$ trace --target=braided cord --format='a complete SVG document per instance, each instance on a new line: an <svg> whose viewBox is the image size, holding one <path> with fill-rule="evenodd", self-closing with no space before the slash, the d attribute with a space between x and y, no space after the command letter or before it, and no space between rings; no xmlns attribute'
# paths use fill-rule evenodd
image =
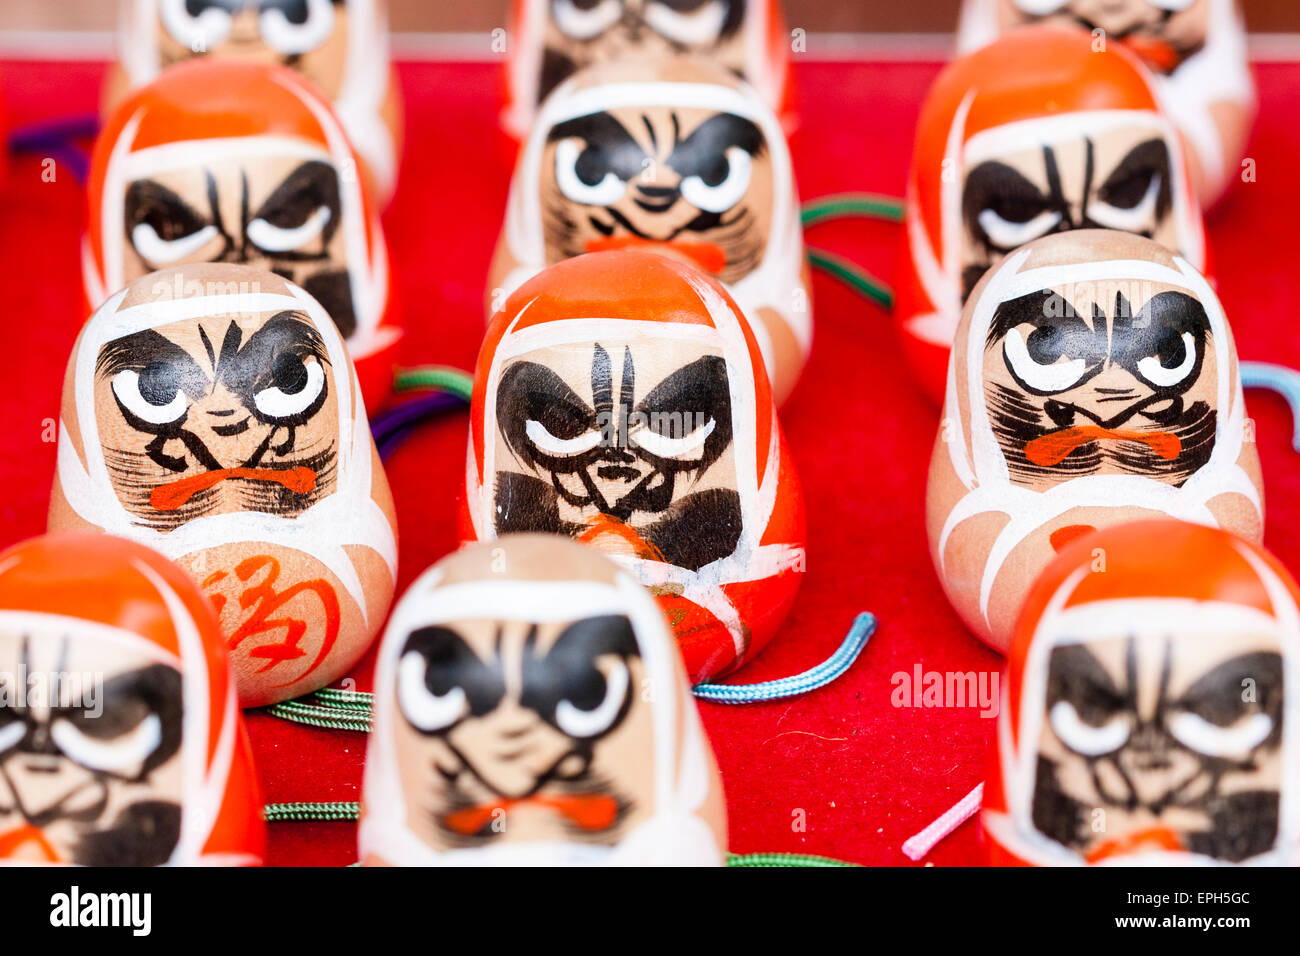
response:
<svg viewBox="0 0 1300 956"><path fill-rule="evenodd" d="M357 802L288 802L282 803L267 804L263 811L264 819L269 823L284 822L335 821L356 821L359 817L361 805Z"/></svg>
<svg viewBox="0 0 1300 956"><path fill-rule="evenodd" d="M801 212L801 220L804 227L809 228L824 222L847 218L867 218L898 222L902 222L904 211L903 201L898 198L866 193L846 193L823 197L805 202Z"/></svg>
<svg viewBox="0 0 1300 956"><path fill-rule="evenodd" d="M727 867L740 868L804 867L823 868L835 868L856 867L856 864L831 858L811 855L786 853L754 853L750 854L728 854Z"/></svg>

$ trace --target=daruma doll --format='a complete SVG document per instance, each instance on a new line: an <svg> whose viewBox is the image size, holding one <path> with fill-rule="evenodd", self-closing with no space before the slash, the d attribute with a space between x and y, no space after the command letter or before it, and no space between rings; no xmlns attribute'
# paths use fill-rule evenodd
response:
<svg viewBox="0 0 1300 956"><path fill-rule="evenodd" d="M1295 583L1286 570L1260 547L1222 530L1165 519L1111 526L1074 542L1050 564L1030 591L1010 648L998 732L984 794L983 835L988 861L996 865L1081 865L1294 864L1299 806L1293 794L1300 772L1295 708L1286 702L1293 690L1300 647L1300 614Z"/></svg>
<svg viewBox="0 0 1300 956"><path fill-rule="evenodd" d="M242 266L204 264L150 274L109 299L89 320L74 348L65 380L57 471L50 512L50 530L98 529L148 544L190 570L219 612L243 705L259 706L318 689L348 671L373 640L391 603L396 561L396 537L391 496L371 438L354 371L337 328L314 299L281 277Z"/></svg>
<svg viewBox="0 0 1300 956"><path fill-rule="evenodd" d="M627 251L588 254L552 266L519 288L490 323L478 361L473 392L463 538L484 542L513 531L562 534L604 550L657 596L678 639L693 682L734 669L753 657L772 638L792 603L804 568L803 500L776 414L758 345L737 305L716 281L692 267L657 254Z"/></svg>
<svg viewBox="0 0 1300 956"><path fill-rule="evenodd" d="M90 866L261 865L266 843L261 803L222 634L209 602L188 573L146 546L101 534L84 533L36 537L0 553L0 748L0 864L74 864Z"/></svg>
<svg viewBox="0 0 1300 956"><path fill-rule="evenodd" d="M375 721L368 745L359 837L363 864L377 865L722 865L726 850L725 808L719 776L671 635L653 598L634 578L596 550L553 535L511 535L467 547L441 561L419 578L399 602L380 646L375 683Z"/></svg>
<svg viewBox="0 0 1300 956"><path fill-rule="evenodd" d="M1041 239L1014 253L988 274L969 299L954 345L943 417L932 457L927 494L927 522L932 556L949 599L970 630L1003 652L1029 585L1065 543L1094 529L1143 518L1168 517L1222 527L1256 543L1262 535L1263 496L1257 448L1248 433L1237 358L1228 322L1214 292L1191 264L1150 240L1118 232L1083 230Z"/></svg>

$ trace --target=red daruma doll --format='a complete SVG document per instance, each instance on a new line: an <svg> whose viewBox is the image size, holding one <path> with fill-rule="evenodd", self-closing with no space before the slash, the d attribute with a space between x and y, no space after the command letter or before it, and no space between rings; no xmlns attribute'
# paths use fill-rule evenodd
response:
<svg viewBox="0 0 1300 956"><path fill-rule="evenodd" d="M37 537L0 553L0 862L101 866L206 865L261 865L266 840L255 776L218 623L200 589L183 570L142 545L97 533Z"/></svg>
<svg viewBox="0 0 1300 956"><path fill-rule="evenodd" d="M1300 768L1295 708L1288 704L1300 661L1300 613L1295 582L1283 567L1261 548L1220 529L1163 520L1118 525L1077 540L1048 566L1027 597L1009 653L998 732L984 794L983 835L988 861L996 865L1078 865L1295 864L1300 810L1295 794Z"/></svg>
<svg viewBox="0 0 1300 956"><path fill-rule="evenodd" d="M802 497L776 415L759 347L741 311L717 281L683 263L652 253L626 251L588 254L553 265L520 287L491 321L478 361L473 396L463 533L467 540L488 540L509 532L544 532L569 536L603 550L658 597L681 647L693 683L739 667L770 641L792 603L803 568L804 515Z"/></svg>

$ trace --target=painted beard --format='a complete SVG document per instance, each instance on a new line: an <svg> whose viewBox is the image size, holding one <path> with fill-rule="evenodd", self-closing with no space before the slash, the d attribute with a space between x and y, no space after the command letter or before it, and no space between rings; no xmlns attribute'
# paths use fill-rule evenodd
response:
<svg viewBox="0 0 1300 956"><path fill-rule="evenodd" d="M337 477L337 438L333 431L322 433L326 416L319 416L329 395L327 350L315 329L299 313L283 312L273 316L245 340L239 324L230 320L218 347L201 324L197 331L205 354L195 355L157 330L145 330L107 344L97 358L96 377L105 460L112 484L123 504L144 526L169 531L204 515L230 510L256 511L294 518L334 491ZM110 398L112 424L104 424Z"/></svg>
<svg viewBox="0 0 1300 956"><path fill-rule="evenodd" d="M1197 389L1210 336L1208 318L1200 302L1184 293L1167 291L1153 296L1136 315L1122 293L1117 293L1111 318L1094 304L1091 326L1061 294L1049 289L1004 302L996 311L986 345L986 356L1000 351L1005 373L986 381L985 392L991 424L1014 482L1037 486L1105 472L1145 476L1179 487L1209 461L1215 443L1217 412L1207 401L1187 394Z"/></svg>
<svg viewBox="0 0 1300 956"><path fill-rule="evenodd" d="M335 242L341 220L340 185L337 171L329 162L310 160L295 167L254 210L251 206L249 169L203 169L204 195L197 203L189 190L154 179L135 180L126 190L124 219L127 248L137 259L134 270L128 270L128 279L174 264L189 262L222 262L258 265L300 286L320 302L346 339L354 334L357 323L350 276ZM223 213L223 192L237 190L238 219L231 221L232 199Z"/></svg>
<svg viewBox="0 0 1300 956"><path fill-rule="evenodd" d="M599 343L592 351L591 384L594 406L586 403L561 377L540 363L519 361L504 370L498 392L496 412L501 434L509 451L534 474L498 470L496 492L497 532L534 531L565 534L579 539L610 530L631 541L637 556L695 570L735 552L742 526L739 494L732 488L714 487L692 492L686 490L703 478L732 445L731 402L725 359L707 354L667 376L636 402L635 365L630 347L625 349L619 398L615 404L610 356Z"/></svg>
<svg viewBox="0 0 1300 956"><path fill-rule="evenodd" d="M962 215L965 231L962 293L964 302L988 270L1016 248L1045 235L1079 229L1116 229L1159 240L1172 210L1172 168L1169 148L1162 138L1153 138L1135 145L1110 171L1096 169L1096 146L1091 138L1085 138L1083 182L1076 188L1064 184L1058 148L1045 144L1041 150L1046 192L1013 164L992 160L981 163L969 172L962 191Z"/></svg>
<svg viewBox="0 0 1300 956"><path fill-rule="evenodd" d="M0 753L0 774L9 803L0 796L0 843L12 843L15 849L30 840L73 863L91 866L153 866L167 862L180 839L180 804L151 791L154 773L175 761L182 741L182 694L180 673L170 666L154 665L118 674L103 683L103 713L93 717L77 706L53 707L43 719L16 705L0 709L0 736L11 741ZM44 786L68 788L62 799L36 807L29 789L37 772ZM9 823L10 815L20 822L16 828ZM153 736L152 748L143 748ZM22 658L29 656L25 642Z"/></svg>
<svg viewBox="0 0 1300 956"><path fill-rule="evenodd" d="M548 136L542 187L543 229L548 265L589 252L634 246L677 256L731 284L757 269L765 255L769 227L763 209L768 156L760 128L745 118L726 113L713 114L688 133L680 113L655 110L640 115L640 140L612 113L591 114L558 124Z"/></svg>
<svg viewBox="0 0 1300 956"><path fill-rule="evenodd" d="M450 626L428 626L412 632L403 648L396 691L399 708L409 727L433 744L431 798L423 804L442 839L452 846L476 847L498 842L510 814L526 809L542 812L566 839L600 845L617 842L635 803L599 771L601 742L620 727L639 701L631 669L641 659L629 618L617 614L581 619L565 626L549 647L540 647L538 624L529 625L518 657L505 651L504 629L498 626L492 647L478 652Z"/></svg>
<svg viewBox="0 0 1300 956"><path fill-rule="evenodd" d="M635 51L665 56L694 53L710 54L740 74L740 63L727 56L719 57L719 48L736 36L744 20L747 0L549 0L549 11L538 90L539 104L564 80L585 66L616 59Z"/></svg>
<svg viewBox="0 0 1300 956"><path fill-rule="evenodd" d="M1083 644L1058 647L1051 654L1045 730L1059 744L1052 755L1039 753L1032 805L1033 824L1041 833L1097 862L1113 853L1146 849L1184 850L1236 863L1272 849L1277 840L1280 796L1264 769L1281 748L1282 661L1278 653L1250 653L1227 659L1193 681L1181 694L1170 690L1170 668L1177 640L1166 640L1158 696L1151 716L1139 712L1137 692L1138 670L1133 638L1128 640L1123 676L1118 679ZM1223 745L1250 727L1249 721L1263 721L1263 730L1231 749ZM1243 701L1243 681L1253 681L1256 702ZM1100 831L1094 825L1098 810L1105 814ZM1115 828L1106 817L1121 821Z"/></svg>

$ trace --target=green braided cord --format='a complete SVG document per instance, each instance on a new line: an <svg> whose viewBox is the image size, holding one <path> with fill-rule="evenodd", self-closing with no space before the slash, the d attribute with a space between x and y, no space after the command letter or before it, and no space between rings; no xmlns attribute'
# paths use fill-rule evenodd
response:
<svg viewBox="0 0 1300 956"><path fill-rule="evenodd" d="M290 802L284 803L267 804L263 811L264 819L269 823L286 822L331 821L356 821L359 817L361 805L357 802Z"/></svg>
<svg viewBox="0 0 1300 956"><path fill-rule="evenodd" d="M333 707L319 707L296 700L277 703L265 709L267 713L278 718L323 729L356 731L365 733L371 731L370 715Z"/></svg>
<svg viewBox="0 0 1300 956"><path fill-rule="evenodd" d="M314 693L315 698L323 705L335 706L339 708L369 715L372 711L374 697L373 693L337 689L327 687L319 690Z"/></svg>
<svg viewBox="0 0 1300 956"><path fill-rule="evenodd" d="M855 291L879 305L887 311L892 309L894 300L892 292L888 286L853 263L820 249L808 248L808 255L812 266L825 272L843 282Z"/></svg>
<svg viewBox="0 0 1300 956"><path fill-rule="evenodd" d="M727 866L744 868L795 867L829 868L856 867L856 864L825 857L801 854L781 853L755 853L751 854L728 854Z"/></svg>
<svg viewBox="0 0 1300 956"><path fill-rule="evenodd" d="M426 366L412 369L398 369L395 374L394 389L399 392L428 388L449 392L469 401L471 397L473 379L471 375L462 370L446 366Z"/></svg>
<svg viewBox="0 0 1300 956"><path fill-rule="evenodd" d="M900 222L903 218L903 202L897 198L865 193L848 193L817 198L805 203L800 214L804 227L811 227L823 222L846 218L869 218Z"/></svg>

